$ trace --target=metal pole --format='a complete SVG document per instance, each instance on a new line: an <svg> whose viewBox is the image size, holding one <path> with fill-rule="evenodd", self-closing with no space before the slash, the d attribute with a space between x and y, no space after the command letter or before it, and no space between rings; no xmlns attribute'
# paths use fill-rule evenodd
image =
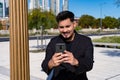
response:
<svg viewBox="0 0 120 80"><path fill-rule="evenodd" d="M39 51L39 30L37 30L37 48Z"/></svg>
<svg viewBox="0 0 120 80"><path fill-rule="evenodd" d="M40 26L41 30L41 48L43 51L43 26Z"/></svg>
<svg viewBox="0 0 120 80"><path fill-rule="evenodd" d="M102 12L103 14L102 9L103 5L106 4L105 2L101 4L100 5L100 32L101 32L103 27L102 26Z"/></svg>
<svg viewBox="0 0 120 80"><path fill-rule="evenodd" d="M99 6L101 6L100 9L100 32L102 29L102 4Z"/></svg>
<svg viewBox="0 0 120 80"><path fill-rule="evenodd" d="M9 3L10 23L10 80L30 80L30 76L29 63L29 45L28 30L28 23L27 19L28 13L27 0L10 0Z"/></svg>

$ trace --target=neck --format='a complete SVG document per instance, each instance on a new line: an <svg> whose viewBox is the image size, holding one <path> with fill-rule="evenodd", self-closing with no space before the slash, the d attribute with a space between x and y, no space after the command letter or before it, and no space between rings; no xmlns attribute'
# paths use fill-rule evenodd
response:
<svg viewBox="0 0 120 80"><path fill-rule="evenodd" d="M66 40L68 42L73 41L75 36L75 33L73 33L73 34L70 38Z"/></svg>

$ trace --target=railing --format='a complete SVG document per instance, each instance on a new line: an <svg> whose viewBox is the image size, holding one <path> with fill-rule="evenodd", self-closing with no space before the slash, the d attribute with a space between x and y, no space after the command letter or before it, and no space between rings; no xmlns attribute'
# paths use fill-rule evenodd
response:
<svg viewBox="0 0 120 80"><path fill-rule="evenodd" d="M98 47L102 47L111 48L116 48L120 49L120 44L116 43L107 43L97 42L93 42L93 45Z"/></svg>

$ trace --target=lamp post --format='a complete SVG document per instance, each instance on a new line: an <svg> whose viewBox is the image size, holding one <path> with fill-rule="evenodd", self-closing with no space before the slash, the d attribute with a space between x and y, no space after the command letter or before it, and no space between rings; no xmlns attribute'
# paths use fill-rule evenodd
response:
<svg viewBox="0 0 120 80"><path fill-rule="evenodd" d="M102 8L105 3L106 5L105 1L104 3L100 4L100 33L102 30Z"/></svg>
<svg viewBox="0 0 120 80"><path fill-rule="evenodd" d="M10 29L9 28L9 24L10 26L9 21L9 19L7 19L6 22L6 30Z"/></svg>
<svg viewBox="0 0 120 80"><path fill-rule="evenodd" d="M37 29L37 47L39 51L39 29Z"/></svg>
<svg viewBox="0 0 120 80"><path fill-rule="evenodd" d="M43 49L43 26L40 26L41 30L41 49Z"/></svg>

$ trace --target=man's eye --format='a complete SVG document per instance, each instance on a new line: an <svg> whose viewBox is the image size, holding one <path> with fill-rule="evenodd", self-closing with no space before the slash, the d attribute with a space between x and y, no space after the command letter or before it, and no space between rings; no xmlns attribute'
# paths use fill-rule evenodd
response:
<svg viewBox="0 0 120 80"><path fill-rule="evenodd" d="M66 28L69 28L70 26L71 25L67 25Z"/></svg>
<svg viewBox="0 0 120 80"><path fill-rule="evenodd" d="M59 28L65 28L63 26L59 26Z"/></svg>

